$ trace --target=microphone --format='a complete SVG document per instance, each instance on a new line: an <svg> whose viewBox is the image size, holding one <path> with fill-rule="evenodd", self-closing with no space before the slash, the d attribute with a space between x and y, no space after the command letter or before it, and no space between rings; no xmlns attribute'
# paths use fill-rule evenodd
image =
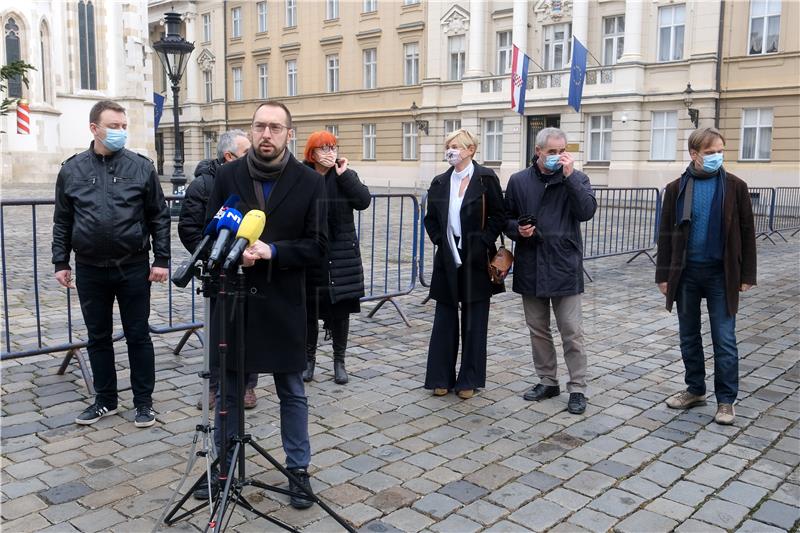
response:
<svg viewBox="0 0 800 533"><path fill-rule="evenodd" d="M227 270L238 262L242 254L247 247L253 245L260 236L264 229L266 222L266 216L264 212L259 210L252 210L246 213L236 235L236 240L224 262L223 269Z"/></svg>
<svg viewBox="0 0 800 533"><path fill-rule="evenodd" d="M209 270L213 270L218 264L229 242L238 230L242 220L242 214L237 210L233 208L229 208L225 210L216 227L217 234L217 238L213 245L207 265Z"/></svg>
<svg viewBox="0 0 800 533"><path fill-rule="evenodd" d="M207 225L203 232L203 238L194 251L189 259L183 262L172 274L171 281L178 287L182 288L186 287L195 273L195 264L204 252L208 245L217 233L217 225L227 209L234 207L241 199L236 195L231 195Z"/></svg>

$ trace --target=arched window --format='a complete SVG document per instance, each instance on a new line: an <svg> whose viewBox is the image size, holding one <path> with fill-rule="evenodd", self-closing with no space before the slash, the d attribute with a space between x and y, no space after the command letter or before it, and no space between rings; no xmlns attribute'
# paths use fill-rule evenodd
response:
<svg viewBox="0 0 800 533"><path fill-rule="evenodd" d="M80 59L81 88L93 90L97 89L97 71L95 37L95 26L94 5L92 1L79 0L78 5L78 19Z"/></svg>
<svg viewBox="0 0 800 533"><path fill-rule="evenodd" d="M52 103L50 95L52 90L51 81L48 79L51 74L51 67L50 36L48 27L46 22L42 21L40 28L41 65L40 69L42 92L42 100L46 102Z"/></svg>
<svg viewBox="0 0 800 533"><path fill-rule="evenodd" d="M8 17L4 26L5 34L6 64L8 64L21 59L20 33L20 29L13 17ZM8 79L8 96L11 98L22 98L22 82L20 76L16 76Z"/></svg>

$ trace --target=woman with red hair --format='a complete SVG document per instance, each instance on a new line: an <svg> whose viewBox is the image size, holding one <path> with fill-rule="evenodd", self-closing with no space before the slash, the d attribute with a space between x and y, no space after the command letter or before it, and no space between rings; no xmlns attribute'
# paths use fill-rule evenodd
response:
<svg viewBox="0 0 800 533"><path fill-rule="evenodd" d="M328 131L316 131L309 136L304 152L304 163L324 176L326 185L328 252L320 264L308 268L306 274L307 300L307 339L306 343L307 365L302 379L307 382L313 381L320 319L324 320L324 328L332 339L334 362L334 380L338 385L349 382L344 362L349 330L349 314L360 312L360 298L365 294L363 269L359 245L355 229L353 210L364 210L371 204L370 190L359 180L357 173L348 168L347 158L338 158L338 145L336 137Z"/></svg>

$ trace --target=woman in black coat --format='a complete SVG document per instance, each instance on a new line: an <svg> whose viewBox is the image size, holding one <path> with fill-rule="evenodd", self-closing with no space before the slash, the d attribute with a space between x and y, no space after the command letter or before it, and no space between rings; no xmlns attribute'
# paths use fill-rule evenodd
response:
<svg viewBox="0 0 800 533"><path fill-rule="evenodd" d="M359 180L357 173L347 167L347 158L337 158L337 140L331 132L319 131L310 135L304 151L305 164L311 167L325 178L327 214L328 253L319 264L309 267L306 278L307 312L306 368L302 379L307 382L313 381L319 330L319 319L323 320L327 338L332 338L334 365L334 381L338 384L345 384L349 381L345 366L345 355L348 338L350 313L360 313L360 298L365 294L363 269L359 245L355 229L353 210L364 210L371 204L370 190Z"/></svg>
<svg viewBox="0 0 800 533"><path fill-rule="evenodd" d="M477 139L467 130L460 129L449 135L445 143L445 157L452 166L448 171L435 177L428 191L427 210L424 220L426 232L436 248L430 291L431 298L437 301L429 348L425 385L425 389L432 389L434 395L443 396L453 388L461 399L471 398L477 388L485 388L487 332L490 297L494 294L504 291L504 286L491 283L487 269L489 258L494 256L497 250L495 242L505 223L505 213L499 179L493 171L471 161L477 148ZM460 336L462 344L462 362L457 377L455 370ZM458 305L461 304L461 330L459 331Z"/></svg>

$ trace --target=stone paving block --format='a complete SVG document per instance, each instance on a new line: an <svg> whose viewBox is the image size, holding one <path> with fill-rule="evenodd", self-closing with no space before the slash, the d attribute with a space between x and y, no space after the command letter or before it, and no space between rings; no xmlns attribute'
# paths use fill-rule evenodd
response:
<svg viewBox="0 0 800 533"><path fill-rule="evenodd" d="M418 512L408 508L402 508L384 517L381 521L389 524L397 528L402 531L409 532L414 532L419 531L433 524L434 520Z"/></svg>
<svg viewBox="0 0 800 533"><path fill-rule="evenodd" d="M636 533L670 531L676 527L678 522L669 518L647 510L640 510L616 525L614 529L620 533Z"/></svg>
<svg viewBox="0 0 800 533"><path fill-rule="evenodd" d="M364 524L380 517L382 513L376 509L369 506L363 503L356 503L339 511L340 516L351 523L355 528L360 527Z"/></svg>
<svg viewBox="0 0 800 533"><path fill-rule="evenodd" d="M48 527L50 523L38 513L34 513L15 520L7 521L3 521L3 531L15 532L41 531ZM60 529L66 530L69 528L65 527ZM57 530L60 533L62 532Z"/></svg>
<svg viewBox="0 0 800 533"><path fill-rule="evenodd" d="M714 488L722 486L726 482L735 475L735 472L706 463L703 463L684 477L687 480L707 485Z"/></svg>
<svg viewBox="0 0 800 533"><path fill-rule="evenodd" d="M468 533L480 531L483 527L481 525L460 515L454 514L442 521L431 526L431 530L443 533Z"/></svg>
<svg viewBox="0 0 800 533"><path fill-rule="evenodd" d="M352 480L351 483L376 493L393 486L400 485L400 481L395 478L379 472L370 472Z"/></svg>
<svg viewBox="0 0 800 533"><path fill-rule="evenodd" d="M580 473L564 484L564 487L592 497L595 497L616 483L616 479L601 473L589 470Z"/></svg>
<svg viewBox="0 0 800 533"><path fill-rule="evenodd" d="M695 509L691 507L660 496L651 502L644 508L660 515L668 517L680 522L685 520L694 513Z"/></svg>
<svg viewBox="0 0 800 533"><path fill-rule="evenodd" d="M365 503L377 509L383 513L387 514L402 507L410 506L418 498L417 494L403 487L391 487L379 492L365 501Z"/></svg>
<svg viewBox="0 0 800 533"><path fill-rule="evenodd" d="M490 501L511 510L518 508L540 494L540 490L531 487L517 482L513 482L487 495L485 498Z"/></svg>
<svg viewBox="0 0 800 533"><path fill-rule="evenodd" d="M530 486L543 492L547 491L559 485L562 482L557 478L548 474L538 471L528 474L517 479L518 482Z"/></svg>
<svg viewBox="0 0 800 533"><path fill-rule="evenodd" d="M40 514L46 518L50 522L54 524L59 524L81 515L87 512L85 508L75 501L71 501L63 504L49 506L49 507L40 511Z"/></svg>
<svg viewBox="0 0 800 533"><path fill-rule="evenodd" d="M640 496L647 500L653 499L663 493L665 489L657 484L652 482L640 475L635 475L622 481L618 484L618 488Z"/></svg>
<svg viewBox="0 0 800 533"><path fill-rule="evenodd" d="M91 488L81 481L73 481L68 483L62 484L38 493L41 498L49 504L59 504L78 499L92 492Z"/></svg>
<svg viewBox="0 0 800 533"><path fill-rule="evenodd" d="M4 468L5 473L9 474L19 480L37 476L42 473L51 470L51 468L44 460L38 459L10 465Z"/></svg>
<svg viewBox="0 0 800 533"><path fill-rule="evenodd" d="M739 476L737 480L765 488L769 490L773 490L781 484L782 479L753 469L748 469Z"/></svg>
<svg viewBox="0 0 800 533"><path fill-rule="evenodd" d="M754 519L788 530L793 530L800 519L800 509L795 501L795 505L789 505L773 500L766 500L759 508L753 516Z"/></svg>
<svg viewBox="0 0 800 533"><path fill-rule="evenodd" d="M381 520L376 520L363 525L360 529L356 530L360 533L401 533L403 531ZM327 529L317 529L320 531L324 531Z"/></svg>
<svg viewBox="0 0 800 533"><path fill-rule="evenodd" d="M616 517L622 517L629 513L638 507L644 500L640 497L618 489L611 489L592 501L589 505L589 507L609 515Z"/></svg>
<svg viewBox="0 0 800 533"><path fill-rule="evenodd" d="M800 501L800 485L789 483L783 483L771 496L770 498L777 501L791 505L793 505Z"/></svg>
<svg viewBox="0 0 800 533"><path fill-rule="evenodd" d="M571 516L565 524L569 526L575 525L576 530L579 527L592 532L605 532L610 531L612 526L618 521L618 519L588 508L584 508Z"/></svg>
<svg viewBox="0 0 800 533"><path fill-rule="evenodd" d="M357 455L341 462L340 465L348 469L362 474L376 470L386 464L386 462L380 459L367 455Z"/></svg>
<svg viewBox="0 0 800 533"><path fill-rule="evenodd" d="M457 511L459 514L486 526L494 523L507 514L508 510L484 500L478 500Z"/></svg>
<svg viewBox="0 0 800 533"><path fill-rule="evenodd" d="M769 492L766 489L738 481L734 481L718 494L719 497L725 500L752 508Z"/></svg>
<svg viewBox="0 0 800 533"><path fill-rule="evenodd" d="M563 480L569 479L579 472L587 468L588 465L579 461L564 457L559 457L559 458L543 466L540 470L545 473Z"/></svg>
<svg viewBox="0 0 800 533"><path fill-rule="evenodd" d="M28 478L21 481L8 482L4 480L2 484L2 492L9 498L18 498L25 495L34 493L47 488L47 485L45 484L37 478Z"/></svg>
<svg viewBox="0 0 800 533"><path fill-rule="evenodd" d="M96 511L87 513L79 517L73 519L69 522L82 532L88 532L103 531L108 529L112 526L126 520L126 517L112 509L103 509Z"/></svg>
<svg viewBox="0 0 800 533"><path fill-rule="evenodd" d="M692 518L718 526L729 530L737 526L749 512L749 508L716 498L712 498L703 505L692 517Z"/></svg>
<svg viewBox="0 0 800 533"><path fill-rule="evenodd" d="M683 447L676 447L669 450L662 455L658 460L683 468L691 468L698 464L706 458L706 454Z"/></svg>
<svg viewBox="0 0 800 533"><path fill-rule="evenodd" d="M537 499L509 515L509 519L523 526L526 530L541 531L550 527L567 517L570 513L569 510L553 502L543 499Z"/></svg>
<svg viewBox="0 0 800 533"><path fill-rule="evenodd" d="M462 506L460 502L446 495L438 493L429 494L418 500L413 504L412 508L440 520L458 508Z"/></svg>
<svg viewBox="0 0 800 533"><path fill-rule="evenodd" d="M567 489L559 487L551 491L544 495L545 498L558 504L574 512L580 509L592 500L587 497Z"/></svg>
<svg viewBox="0 0 800 533"><path fill-rule="evenodd" d="M519 476L519 472L498 464L492 464L481 469L465 477L465 480L490 490L495 490L504 485L509 481Z"/></svg>
<svg viewBox="0 0 800 533"><path fill-rule="evenodd" d="M609 460L624 464L637 469L641 466L649 462L654 456L653 454L649 453L629 447L624 449L610 457Z"/></svg>
<svg viewBox="0 0 800 533"><path fill-rule="evenodd" d="M747 520L737 529L737 533L782 533L786 531L783 529L768 525L768 524L750 519L752 520Z"/></svg>
<svg viewBox="0 0 800 533"><path fill-rule="evenodd" d="M39 479L45 482L48 486L53 487L77 480L86 474L80 467L65 467L52 469L40 475Z"/></svg>
<svg viewBox="0 0 800 533"><path fill-rule="evenodd" d="M602 473L614 478L621 478L626 476L637 469L629 465L610 460L604 460L597 464L592 466L591 470Z"/></svg>
<svg viewBox="0 0 800 533"><path fill-rule="evenodd" d="M642 470L641 475L642 477L650 480L664 487L669 487L684 474L684 470L669 464L662 462L659 460L650 464Z"/></svg>
<svg viewBox="0 0 800 533"><path fill-rule="evenodd" d="M439 492L455 499L464 504L467 504L489 493L487 490L474 484L462 480L449 483L443 486L439 490Z"/></svg>
<svg viewBox="0 0 800 533"><path fill-rule="evenodd" d="M0 511L4 520L13 520L36 512L47 507L47 503L35 495L31 494L4 502Z"/></svg>

